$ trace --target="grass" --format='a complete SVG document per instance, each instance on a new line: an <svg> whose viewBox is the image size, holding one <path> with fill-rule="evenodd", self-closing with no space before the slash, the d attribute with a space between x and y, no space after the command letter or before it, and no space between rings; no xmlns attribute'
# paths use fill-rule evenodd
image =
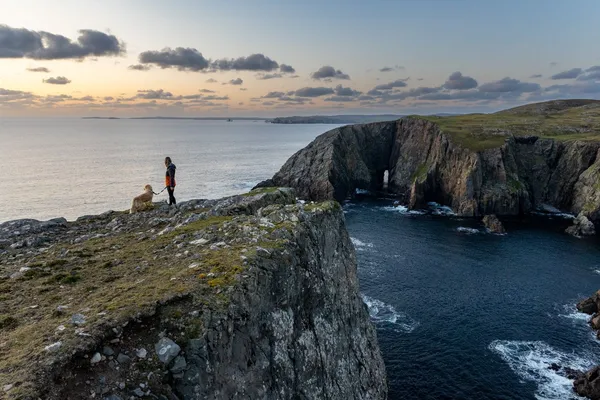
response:
<svg viewBox="0 0 600 400"><path fill-rule="evenodd" d="M535 136L562 141L600 141L600 103L594 103L587 105L575 107L558 107L550 109L544 106L550 103L539 103L491 114L472 114L452 116L413 116L409 118L420 118L436 123L444 133L448 134L455 141L462 146L475 151L480 151L501 146L509 136Z"/></svg>
<svg viewBox="0 0 600 400"><path fill-rule="evenodd" d="M269 231L244 217L216 216L199 220L152 239L140 240L136 233L124 233L73 244L68 240L54 244L50 250L34 256L24 256L19 259L5 255L0 260L0 268L6 268L12 261L14 270L26 265L30 268L18 279L0 279L0 295L2 299L0 306L0 386L18 383L31 374L30 367L39 362L49 366L49 359L69 356L73 350L85 345L87 338L75 335L75 326L70 324L71 315L82 312L86 317L85 332L99 338L106 326L116 326L144 313L150 314L157 304L188 295L197 296L215 309L224 309L228 304L229 298L225 293L236 284L245 266L242 256L249 260L256 256L255 245L271 249L282 247L283 241L275 239L255 244L233 244L224 248L210 249L210 245L190 245L190 241L199 236L216 238L211 242L235 238L251 225L268 235ZM43 347L60 340L64 344L56 355L49 355ZM28 383L12 390L10 395L35 393ZM67 313L56 312L58 305L68 306ZM56 330L60 324L68 328L63 333ZM191 335L200 327L191 327ZM184 243L184 248L178 248L178 243ZM198 264L190 269L192 263Z"/></svg>

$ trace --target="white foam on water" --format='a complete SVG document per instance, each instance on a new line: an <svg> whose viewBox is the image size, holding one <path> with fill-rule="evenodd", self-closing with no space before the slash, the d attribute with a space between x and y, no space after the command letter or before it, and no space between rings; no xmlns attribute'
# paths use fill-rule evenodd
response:
<svg viewBox="0 0 600 400"><path fill-rule="evenodd" d="M597 274L600 274L600 269L594 269L594 271L593 272Z"/></svg>
<svg viewBox="0 0 600 400"><path fill-rule="evenodd" d="M560 365L561 369L567 367L584 371L595 365L593 361L573 353L569 353L558 351L542 341L521 341L495 340L489 345L489 349L496 354L509 365L512 370L521 378L527 381L535 382L537 386L535 397L540 400L555 400L580 399L572 390L572 381L553 370L548 368L553 363Z"/></svg>
<svg viewBox="0 0 600 400"><path fill-rule="evenodd" d="M466 234L477 234L481 232L478 229L466 227L459 227L455 229L457 230L455 231Z"/></svg>
<svg viewBox="0 0 600 400"><path fill-rule="evenodd" d="M587 314L578 311L577 309L574 305L571 304L567 305L562 305L563 313L559 314L559 317L570 319L577 321L582 321L586 323L586 325L591 316Z"/></svg>
<svg viewBox="0 0 600 400"><path fill-rule="evenodd" d="M378 208L384 211L395 212L406 215L422 215L426 213L424 211L416 210L410 210L405 206L400 205L396 206L385 206Z"/></svg>
<svg viewBox="0 0 600 400"><path fill-rule="evenodd" d="M391 305L361 293L362 300L368 307L370 317L373 322L381 327L388 328L396 332L411 333L419 324L419 322L414 320L406 314L398 311Z"/></svg>
<svg viewBox="0 0 600 400"><path fill-rule="evenodd" d="M555 217L559 218L568 219L574 219L576 216L572 214L566 213L550 213L535 211L534 211L530 213L534 215L541 216L551 218Z"/></svg>
<svg viewBox="0 0 600 400"><path fill-rule="evenodd" d="M449 207L448 206L440 205L439 203L433 202L429 202L428 205L434 215L449 216L454 216L455 214L453 210Z"/></svg>
<svg viewBox="0 0 600 400"><path fill-rule="evenodd" d="M372 248L375 246L371 243L366 243L356 238L352 237L350 238L356 250L361 251L366 249L364 248Z"/></svg>

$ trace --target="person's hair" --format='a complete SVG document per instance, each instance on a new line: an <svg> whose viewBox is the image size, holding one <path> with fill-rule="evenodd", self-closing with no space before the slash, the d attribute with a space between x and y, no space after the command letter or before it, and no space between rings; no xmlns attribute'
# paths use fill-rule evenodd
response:
<svg viewBox="0 0 600 400"><path fill-rule="evenodd" d="M165 163L168 164L172 163L172 161L170 157L165 157Z"/></svg>

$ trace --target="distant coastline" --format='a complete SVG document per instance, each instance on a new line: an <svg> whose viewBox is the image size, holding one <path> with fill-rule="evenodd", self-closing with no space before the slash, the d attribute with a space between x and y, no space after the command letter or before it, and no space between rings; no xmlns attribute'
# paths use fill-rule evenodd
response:
<svg viewBox="0 0 600 400"><path fill-rule="evenodd" d="M127 117L123 118L119 117L86 116L81 119L90 119L117 120L121 119L136 120L196 120L221 120L226 121L231 120L260 121L264 121L268 118L260 117L201 117L165 117L161 116L143 117Z"/></svg>

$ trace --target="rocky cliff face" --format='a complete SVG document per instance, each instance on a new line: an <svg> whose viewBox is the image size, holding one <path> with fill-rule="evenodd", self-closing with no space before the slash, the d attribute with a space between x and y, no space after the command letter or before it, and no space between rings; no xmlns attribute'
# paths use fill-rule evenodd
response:
<svg viewBox="0 0 600 400"><path fill-rule="evenodd" d="M515 215L528 213L538 208L551 206L562 211L585 215L597 223L600 216L600 141L560 141L534 136L515 136L502 132L496 133L505 136L503 144L486 148L483 144L488 140L498 141L495 135L472 138L481 149L476 150L463 146L436 123L419 117L409 117L393 122L348 126L332 130L320 136L308 146L291 157L276 175L264 185L284 185L296 188L302 198L314 200L335 199L342 201L353 195L356 189L379 190L383 187L384 172L388 171L388 191L413 208L420 208L432 201L450 206L460 216Z"/></svg>
<svg viewBox="0 0 600 400"><path fill-rule="evenodd" d="M359 294L354 251L345 228L343 214L337 202L303 205L296 202L293 191L271 188L221 200L187 202L174 209L158 205L153 211L131 214L110 212L99 216L82 217L76 223L57 220L45 223L29 220L0 224L0 390L3 397L25 399L126 399L132 396L165 399L385 399L387 395L386 375L373 327Z"/></svg>

